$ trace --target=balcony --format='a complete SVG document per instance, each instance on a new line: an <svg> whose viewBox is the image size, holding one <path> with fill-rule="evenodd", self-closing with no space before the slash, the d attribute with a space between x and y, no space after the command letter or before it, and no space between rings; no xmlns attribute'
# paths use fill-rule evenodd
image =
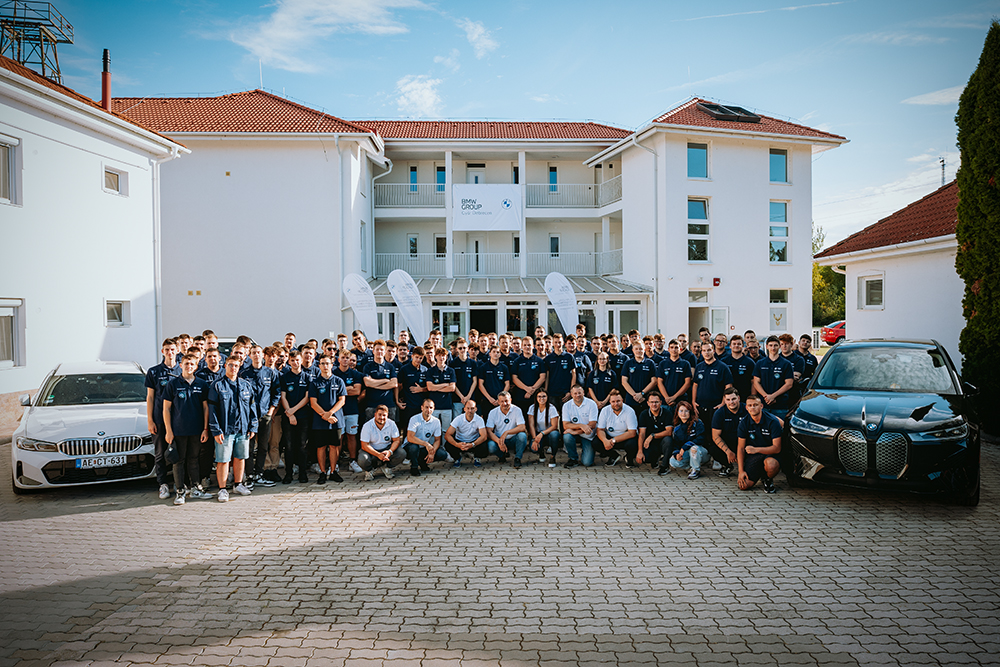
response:
<svg viewBox="0 0 1000 667"><path fill-rule="evenodd" d="M526 184L527 208L598 208L620 200L622 196L621 175L599 184ZM382 208L444 208L446 191L444 184L374 183L375 206Z"/></svg>
<svg viewBox="0 0 1000 667"><path fill-rule="evenodd" d="M527 276L540 277L554 271L573 276L587 276L618 275L622 273L622 249L606 252L563 252L556 256L549 253L527 252ZM521 256L513 253L458 253L453 256L453 277L516 277L520 275ZM445 277L447 257L433 253L375 253L374 276L385 279L394 269L402 269L414 277Z"/></svg>

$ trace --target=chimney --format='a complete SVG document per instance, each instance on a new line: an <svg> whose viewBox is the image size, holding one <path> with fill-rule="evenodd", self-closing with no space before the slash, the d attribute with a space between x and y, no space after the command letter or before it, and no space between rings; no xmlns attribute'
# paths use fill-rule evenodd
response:
<svg viewBox="0 0 1000 667"><path fill-rule="evenodd" d="M111 83L110 60L109 50L104 48L103 55L102 90L102 98L101 105L103 109L110 110L111 96Z"/></svg>

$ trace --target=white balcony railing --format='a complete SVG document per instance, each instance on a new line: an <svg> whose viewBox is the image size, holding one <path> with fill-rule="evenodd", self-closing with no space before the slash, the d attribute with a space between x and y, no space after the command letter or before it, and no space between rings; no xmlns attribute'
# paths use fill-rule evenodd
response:
<svg viewBox="0 0 1000 667"><path fill-rule="evenodd" d="M622 199L622 177L619 175L604 182L599 185L598 200L598 205L603 206Z"/></svg>
<svg viewBox="0 0 1000 667"><path fill-rule="evenodd" d="M541 277L555 271L572 276L617 275L622 273L622 249L605 252L562 252L555 256L550 253L527 253L527 276ZM468 277L516 277L520 275L521 260L519 255L512 253L456 253L453 257L453 276L457 278ZM374 276L385 279L394 269L403 269L415 278L426 277L443 278L446 274L446 258L432 253L375 253Z"/></svg>
<svg viewBox="0 0 1000 667"><path fill-rule="evenodd" d="M597 207L597 196L598 186L593 184L527 184L527 207L587 208Z"/></svg>
<svg viewBox="0 0 1000 667"><path fill-rule="evenodd" d="M374 183L375 207L391 207L406 208L417 207L422 208L445 207L445 186L441 184L418 184Z"/></svg>

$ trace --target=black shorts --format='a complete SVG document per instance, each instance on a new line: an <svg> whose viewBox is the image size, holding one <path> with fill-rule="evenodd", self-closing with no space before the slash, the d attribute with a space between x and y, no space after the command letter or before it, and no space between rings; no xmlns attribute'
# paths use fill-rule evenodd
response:
<svg viewBox="0 0 1000 667"><path fill-rule="evenodd" d="M322 449L326 447L336 447L340 446L340 428L331 428L333 429L311 430L309 437L309 443L316 449Z"/></svg>
<svg viewBox="0 0 1000 667"><path fill-rule="evenodd" d="M751 481L755 483L761 479L765 474L765 460L768 458L774 458L769 455L755 453L753 454L744 454L743 470Z"/></svg>

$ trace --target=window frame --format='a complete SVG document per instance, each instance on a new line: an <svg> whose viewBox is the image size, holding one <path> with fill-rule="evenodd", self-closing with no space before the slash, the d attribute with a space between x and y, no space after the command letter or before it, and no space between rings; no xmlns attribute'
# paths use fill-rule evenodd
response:
<svg viewBox="0 0 1000 667"><path fill-rule="evenodd" d="M515 259L519 259L521 250L520 235L516 233L512 235L512 249L513 255ZM551 251L551 245L550 248Z"/></svg>
<svg viewBox="0 0 1000 667"><path fill-rule="evenodd" d="M549 165L548 170L548 194L559 194L558 171L558 165Z"/></svg>
<svg viewBox="0 0 1000 667"><path fill-rule="evenodd" d="M519 185L519 179L520 175L519 170L519 164L512 164L511 177L512 179L511 184Z"/></svg>
<svg viewBox="0 0 1000 667"><path fill-rule="evenodd" d="M409 184L408 193L411 194L417 194L419 190L418 185L418 171L416 165L410 165L409 170L409 179L408 186Z"/></svg>
<svg viewBox="0 0 1000 667"><path fill-rule="evenodd" d="M436 184L435 193L444 193L446 188L447 179L446 166L436 166L435 171Z"/></svg>
<svg viewBox="0 0 1000 667"><path fill-rule="evenodd" d="M414 260L418 259L419 253L419 233L408 233L406 236L407 242L406 249L406 253L409 260Z"/></svg>
<svg viewBox="0 0 1000 667"><path fill-rule="evenodd" d="M711 172L710 156L711 152L711 148L708 142L704 143L692 141L686 142L686 173L688 179L703 180L710 180ZM691 166L690 153L693 147L704 147L705 155L705 172L704 176L695 175L691 176Z"/></svg>
<svg viewBox="0 0 1000 667"><path fill-rule="evenodd" d="M768 236L769 254L768 258L771 265L786 265L791 264L790 249L790 228L788 211L790 203L786 200L769 200L769 215ZM784 208L783 220L778 221L772 220L771 207L773 204L781 204ZM785 260L780 260L773 259L774 244L784 243L784 248ZM774 234L773 231L775 227L785 229L784 235Z"/></svg>
<svg viewBox="0 0 1000 667"><path fill-rule="evenodd" d="M791 181L789 177L790 171L790 152L788 149L778 148L769 148L769 159L768 163L769 171L769 183L778 184L790 185ZM784 180L774 180L773 178L772 157L780 153L784 156Z"/></svg>
<svg viewBox="0 0 1000 667"><path fill-rule="evenodd" d="M7 154L5 159L0 155L0 185L0 203L5 204L11 204L15 203L15 194L16 190L14 180L15 168L14 170L16 145L4 140L4 137L0 136L0 149L5 149ZM4 185L7 190L6 196L3 195Z"/></svg>
<svg viewBox="0 0 1000 667"><path fill-rule="evenodd" d="M550 259L561 259L561 234L557 233L549 233L549 245L548 254ZM552 246L552 241L556 240L556 249L553 253Z"/></svg>
<svg viewBox="0 0 1000 667"><path fill-rule="evenodd" d="M710 198L706 197L690 196L687 198L688 206L688 216L690 213L690 203L695 201L704 203L705 219L687 217L686 241L685 246L687 250L686 259L688 263L703 264L711 263L711 228L712 230L710 207ZM705 244L704 259L692 259L691 254L692 250L691 241L704 241ZM708 233L704 234L695 234L690 231L691 220L704 220L703 224L708 228Z"/></svg>
<svg viewBox="0 0 1000 667"><path fill-rule="evenodd" d="M11 360L0 361L0 371L22 367L26 366L25 355L25 307L23 299L15 298L0 298L0 317L11 317ZM3 311L10 311L9 313Z"/></svg>
<svg viewBox="0 0 1000 667"><path fill-rule="evenodd" d="M106 164L102 164L101 177L101 185L104 192L109 194L128 198L129 194L129 184L128 171L112 165ZM118 188L114 189L107 186L107 174L113 174L117 176L118 180Z"/></svg>
<svg viewBox="0 0 1000 667"><path fill-rule="evenodd" d="M127 328L131 326L130 301L118 299L104 299L104 323L106 328ZM121 321L111 321L108 316L108 308L116 304L121 307Z"/></svg>
<svg viewBox="0 0 1000 667"><path fill-rule="evenodd" d="M880 311L885 310L885 271L878 271L876 272L868 272L858 276L858 297L857 310ZM879 304L870 304L868 300L868 285L876 282L880 283L880 290L881 296Z"/></svg>

